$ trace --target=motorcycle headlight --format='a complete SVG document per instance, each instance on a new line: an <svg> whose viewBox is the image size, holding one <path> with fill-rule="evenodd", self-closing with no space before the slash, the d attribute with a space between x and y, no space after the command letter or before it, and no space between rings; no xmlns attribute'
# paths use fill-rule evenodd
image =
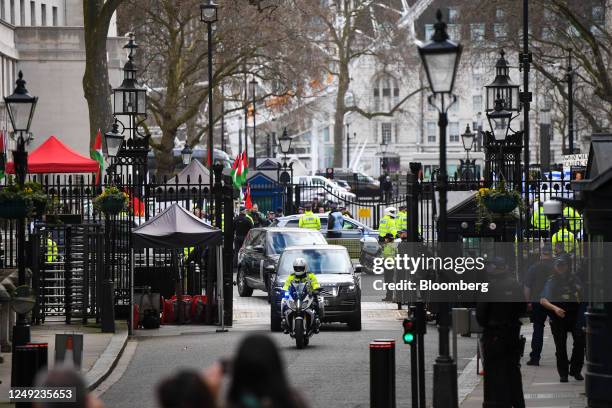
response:
<svg viewBox="0 0 612 408"><path fill-rule="evenodd" d="M313 300L313 298L311 297L307 297L309 298L305 299L302 307L303 309L307 309L312 304Z"/></svg>
<svg viewBox="0 0 612 408"><path fill-rule="evenodd" d="M294 300L291 298L287 298L285 299L287 307L292 310L295 310L296 306Z"/></svg>

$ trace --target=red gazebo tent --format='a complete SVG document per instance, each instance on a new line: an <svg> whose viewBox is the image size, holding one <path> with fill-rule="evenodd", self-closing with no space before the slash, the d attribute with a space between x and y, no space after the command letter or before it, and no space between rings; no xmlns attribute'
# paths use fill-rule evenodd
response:
<svg viewBox="0 0 612 408"><path fill-rule="evenodd" d="M50 136L46 141L28 155L28 173L32 174L49 173L96 173L99 168L99 163L93 159L83 156L65 145L54 136ZM14 166L12 162L6 164L6 173L14 173Z"/></svg>

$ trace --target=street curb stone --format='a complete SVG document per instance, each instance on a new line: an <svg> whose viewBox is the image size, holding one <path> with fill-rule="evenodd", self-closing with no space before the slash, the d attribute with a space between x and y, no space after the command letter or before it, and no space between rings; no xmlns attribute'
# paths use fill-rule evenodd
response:
<svg viewBox="0 0 612 408"><path fill-rule="evenodd" d="M85 375L87 386L89 390L93 390L109 376L117 364L126 346L129 337L128 332L126 327L121 327L112 337L108 345L90 370Z"/></svg>

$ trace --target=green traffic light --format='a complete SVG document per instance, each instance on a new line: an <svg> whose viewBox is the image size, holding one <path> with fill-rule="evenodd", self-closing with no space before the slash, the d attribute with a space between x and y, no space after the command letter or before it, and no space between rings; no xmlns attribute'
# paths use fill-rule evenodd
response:
<svg viewBox="0 0 612 408"><path fill-rule="evenodd" d="M404 342L408 344L413 342L414 338L414 335L411 333L405 333L403 337Z"/></svg>

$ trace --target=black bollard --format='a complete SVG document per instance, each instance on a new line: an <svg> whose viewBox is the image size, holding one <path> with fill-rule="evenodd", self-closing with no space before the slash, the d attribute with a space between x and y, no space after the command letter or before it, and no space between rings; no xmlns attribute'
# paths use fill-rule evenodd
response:
<svg viewBox="0 0 612 408"><path fill-rule="evenodd" d="M375 340L371 342L369 346L370 352L370 408L396 408L396 391L395 368L395 340L384 340Z"/></svg>

